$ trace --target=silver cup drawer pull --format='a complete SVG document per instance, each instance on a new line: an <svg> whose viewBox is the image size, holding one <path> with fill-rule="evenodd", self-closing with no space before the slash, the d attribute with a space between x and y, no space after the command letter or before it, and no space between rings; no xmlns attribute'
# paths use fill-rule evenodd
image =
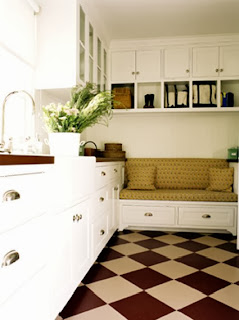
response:
<svg viewBox="0 0 239 320"><path fill-rule="evenodd" d="M18 252L14 250L12 250L6 254L3 259L1 267L5 267L10 265L14 263L21 258L20 257L20 256Z"/></svg>
<svg viewBox="0 0 239 320"><path fill-rule="evenodd" d="M4 202L8 201L12 201L16 200L20 198L20 194L17 191L13 190L10 190L6 191L3 195L2 201Z"/></svg>
<svg viewBox="0 0 239 320"><path fill-rule="evenodd" d="M206 219L210 219L211 217L212 216L208 214L204 214L203 213L202 218Z"/></svg>
<svg viewBox="0 0 239 320"><path fill-rule="evenodd" d="M150 212L147 212L143 215L147 217L152 217L154 215Z"/></svg>

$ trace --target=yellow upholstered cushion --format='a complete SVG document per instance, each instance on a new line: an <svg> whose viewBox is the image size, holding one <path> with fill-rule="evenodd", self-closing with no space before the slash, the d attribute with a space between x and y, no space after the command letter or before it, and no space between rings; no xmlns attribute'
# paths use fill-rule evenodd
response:
<svg viewBox="0 0 239 320"><path fill-rule="evenodd" d="M215 168L211 168L209 171L209 185L206 190L215 191L232 192L233 179L233 175L234 171L233 168L227 168L223 169Z"/></svg>
<svg viewBox="0 0 239 320"><path fill-rule="evenodd" d="M176 201L192 201L227 202L237 202L238 197L236 193L230 192L199 190L194 189L192 190L168 190L160 189L143 191L145 190L133 190L123 189L120 193L120 199L131 200L153 200Z"/></svg>
<svg viewBox="0 0 239 320"><path fill-rule="evenodd" d="M155 190L155 179L156 167L154 166L133 166L135 167L131 167L128 173L128 189L135 190Z"/></svg>

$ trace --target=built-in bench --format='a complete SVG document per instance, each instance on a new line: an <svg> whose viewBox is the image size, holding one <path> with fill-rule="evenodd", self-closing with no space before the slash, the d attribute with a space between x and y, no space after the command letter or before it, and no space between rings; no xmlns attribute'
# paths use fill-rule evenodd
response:
<svg viewBox="0 0 239 320"><path fill-rule="evenodd" d="M131 227L144 228L191 229L210 230L214 231L227 230L235 235L237 223L237 186L233 185L234 178L237 174L235 168L230 168L228 162L224 159L190 159L178 158L174 159L158 158L130 158L126 160L125 173L125 187L120 193L120 230Z"/></svg>

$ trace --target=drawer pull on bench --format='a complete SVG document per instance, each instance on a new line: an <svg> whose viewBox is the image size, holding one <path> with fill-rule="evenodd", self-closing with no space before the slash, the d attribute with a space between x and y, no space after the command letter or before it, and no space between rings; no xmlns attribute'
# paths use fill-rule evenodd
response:
<svg viewBox="0 0 239 320"><path fill-rule="evenodd" d="M211 218L211 215L207 214L203 214L202 217L202 218L207 219Z"/></svg>
<svg viewBox="0 0 239 320"><path fill-rule="evenodd" d="M154 215L152 213L148 212L147 212L143 215L147 217L152 217Z"/></svg>
<svg viewBox="0 0 239 320"><path fill-rule="evenodd" d="M3 202L16 200L20 198L20 194L17 191L13 190L10 190L6 191L3 195Z"/></svg>

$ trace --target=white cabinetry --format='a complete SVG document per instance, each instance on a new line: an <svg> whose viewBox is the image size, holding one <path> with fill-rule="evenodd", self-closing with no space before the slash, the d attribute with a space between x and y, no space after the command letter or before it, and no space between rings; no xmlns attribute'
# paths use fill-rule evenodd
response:
<svg viewBox="0 0 239 320"><path fill-rule="evenodd" d="M164 50L164 77L167 79L172 79L189 78L190 74L190 63L189 56L190 50L191 49L182 47L176 48L168 48Z"/></svg>
<svg viewBox="0 0 239 320"><path fill-rule="evenodd" d="M119 192L123 186L122 178L123 176L122 171L124 167L124 162L102 162L96 164L96 189L94 199L94 212L92 216L92 224L91 228L92 232L92 261L95 261L97 257L108 241L118 227L118 219L117 215L118 211Z"/></svg>
<svg viewBox="0 0 239 320"><path fill-rule="evenodd" d="M111 83L127 83L134 82L136 79L138 82L159 81L160 79L160 51L125 51L121 52L112 52L111 59Z"/></svg>
<svg viewBox="0 0 239 320"><path fill-rule="evenodd" d="M216 77L218 76L223 77L230 77L239 76L239 63L238 59L239 53L239 45L230 45L226 46L204 47L193 48L193 77Z"/></svg>

